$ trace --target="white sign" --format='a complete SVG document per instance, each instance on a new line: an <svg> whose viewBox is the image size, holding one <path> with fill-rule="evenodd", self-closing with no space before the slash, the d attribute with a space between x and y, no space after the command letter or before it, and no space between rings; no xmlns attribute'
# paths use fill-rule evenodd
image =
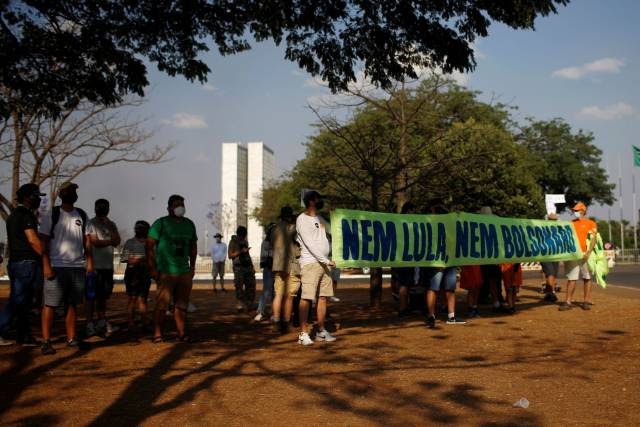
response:
<svg viewBox="0 0 640 427"><path fill-rule="evenodd" d="M566 203L565 194L545 194L545 202L547 214L557 213L556 204Z"/></svg>

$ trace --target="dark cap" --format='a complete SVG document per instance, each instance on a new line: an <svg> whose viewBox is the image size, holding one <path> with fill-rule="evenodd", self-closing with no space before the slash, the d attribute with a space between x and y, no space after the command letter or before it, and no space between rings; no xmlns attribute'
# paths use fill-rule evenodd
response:
<svg viewBox="0 0 640 427"><path fill-rule="evenodd" d="M293 209L289 206L283 206L281 209L280 213L279 218L289 218L293 216L294 216Z"/></svg>
<svg viewBox="0 0 640 427"><path fill-rule="evenodd" d="M79 186L73 182L67 181L60 186L59 191L61 192L68 189L75 189L79 188Z"/></svg>
<svg viewBox="0 0 640 427"><path fill-rule="evenodd" d="M219 233L217 233L212 237L216 238L220 238L224 237Z"/></svg>
<svg viewBox="0 0 640 427"><path fill-rule="evenodd" d="M33 195L42 196L40 197L47 195L40 192L38 185L32 183L28 183L23 185L17 190L16 195L18 201L21 201L24 197Z"/></svg>
<svg viewBox="0 0 640 427"><path fill-rule="evenodd" d="M308 206L310 201L316 199L324 199L324 198L318 191L314 190L310 190L305 193L303 197L303 202L305 206Z"/></svg>

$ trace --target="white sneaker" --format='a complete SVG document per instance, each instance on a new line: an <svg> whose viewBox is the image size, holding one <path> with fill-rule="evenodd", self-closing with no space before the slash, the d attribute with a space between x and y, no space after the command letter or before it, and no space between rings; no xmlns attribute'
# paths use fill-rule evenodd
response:
<svg viewBox="0 0 640 427"><path fill-rule="evenodd" d="M310 337L308 333L304 332L303 332L299 334L298 343L299 344L306 346L314 344L314 342Z"/></svg>
<svg viewBox="0 0 640 427"><path fill-rule="evenodd" d="M89 322L86 326L86 336L89 337L96 335L96 329L93 322Z"/></svg>
<svg viewBox="0 0 640 427"><path fill-rule="evenodd" d="M111 334L119 330L120 328L117 326L113 325L109 322L107 320L106 325L106 333L110 335Z"/></svg>
<svg viewBox="0 0 640 427"><path fill-rule="evenodd" d="M196 311L197 309L195 305L191 302L189 302L187 310L188 313L192 313Z"/></svg>
<svg viewBox="0 0 640 427"><path fill-rule="evenodd" d="M336 338L329 333L326 329L323 330L318 332L315 337L317 341L321 341L332 342L336 340Z"/></svg>
<svg viewBox="0 0 640 427"><path fill-rule="evenodd" d="M340 298L334 296L330 296L332 297L329 297L329 301L335 303L340 302Z"/></svg>
<svg viewBox="0 0 640 427"><path fill-rule="evenodd" d="M263 318L263 315L260 313L259 313L252 319L256 322L260 322Z"/></svg>

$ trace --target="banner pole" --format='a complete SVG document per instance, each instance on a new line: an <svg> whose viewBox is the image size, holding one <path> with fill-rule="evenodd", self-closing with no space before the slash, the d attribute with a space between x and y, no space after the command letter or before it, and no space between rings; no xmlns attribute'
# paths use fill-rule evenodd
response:
<svg viewBox="0 0 640 427"><path fill-rule="evenodd" d="M620 217L620 232L621 244L620 244L622 260L624 260L624 250L625 246L624 241L624 235L623 212L623 201L622 196L623 198L622 187L622 164L620 154L618 154L619 166L619 195Z"/></svg>

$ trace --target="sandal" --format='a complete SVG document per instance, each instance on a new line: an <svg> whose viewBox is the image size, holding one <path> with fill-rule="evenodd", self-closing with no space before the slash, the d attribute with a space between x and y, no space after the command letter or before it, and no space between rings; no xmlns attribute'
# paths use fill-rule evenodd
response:
<svg viewBox="0 0 640 427"><path fill-rule="evenodd" d="M182 343L191 343L191 339L189 335L187 334L183 334L185 335L179 336L177 337L178 341Z"/></svg>
<svg viewBox="0 0 640 427"><path fill-rule="evenodd" d="M164 341L162 336L156 336L152 338L152 343L155 344L162 343Z"/></svg>

